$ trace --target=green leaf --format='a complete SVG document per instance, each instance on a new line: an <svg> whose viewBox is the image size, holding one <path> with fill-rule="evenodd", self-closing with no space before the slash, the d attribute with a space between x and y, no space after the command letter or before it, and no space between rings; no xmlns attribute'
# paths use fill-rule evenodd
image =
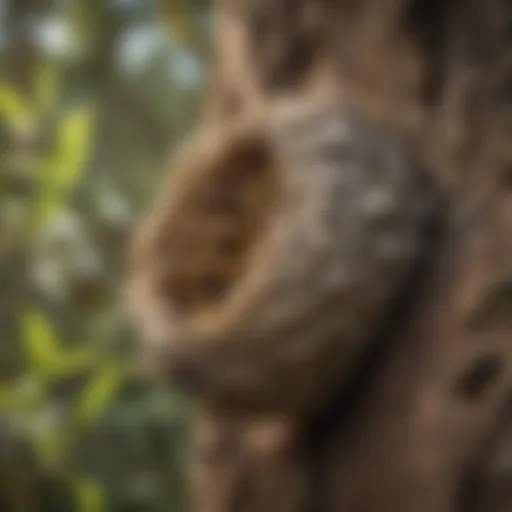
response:
<svg viewBox="0 0 512 512"><path fill-rule="evenodd" d="M98 483L87 477L83 476L77 476L73 478L73 485L76 502L76 508L77 512L103 512L107 510L106 505L106 500L104 492Z"/></svg>
<svg viewBox="0 0 512 512"><path fill-rule="evenodd" d="M52 376L57 368L60 355L60 347L55 333L52 327L43 314L36 311L29 311L22 315L21 322L22 338L26 354L33 372L46 377Z"/></svg>
<svg viewBox="0 0 512 512"><path fill-rule="evenodd" d="M66 114L60 122L57 130L56 145L56 151L54 161L54 166L51 172L51 179L54 185L64 188L71 186L78 180L89 152L89 148L92 124L93 113L91 109L86 107L77 107Z"/></svg>
<svg viewBox="0 0 512 512"><path fill-rule="evenodd" d="M47 384L59 378L93 367L97 362L101 354L90 345L64 351L59 344L55 333L46 318L38 312L31 311L23 315L21 322L25 350L34 373L45 380Z"/></svg>
<svg viewBox="0 0 512 512"><path fill-rule="evenodd" d="M37 73L35 81L35 96L37 105L40 111L46 112L54 106L58 93L58 75L55 69L50 64L45 63Z"/></svg>
<svg viewBox="0 0 512 512"><path fill-rule="evenodd" d="M9 123L13 126L15 130L22 130L31 125L32 119L30 109L28 106L28 101L10 85L6 83L0 83L0 116L5 117Z"/></svg>
<svg viewBox="0 0 512 512"><path fill-rule="evenodd" d="M90 424L95 422L102 414L105 409L115 396L124 379L124 369L122 365L114 362L110 362L98 370L85 387L78 399L76 412L77 418L80 423Z"/></svg>
<svg viewBox="0 0 512 512"><path fill-rule="evenodd" d="M86 107L78 107L68 112L58 123L54 153L43 164L41 168L41 187L35 214L37 225L45 224L50 221L64 208L68 193L72 186L78 181L89 153L90 137L91 139L93 113L91 109Z"/></svg>

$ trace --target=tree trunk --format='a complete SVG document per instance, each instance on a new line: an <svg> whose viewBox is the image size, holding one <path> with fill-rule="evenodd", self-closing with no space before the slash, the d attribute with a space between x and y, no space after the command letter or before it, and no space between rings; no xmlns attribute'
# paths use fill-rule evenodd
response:
<svg viewBox="0 0 512 512"><path fill-rule="evenodd" d="M504 512L512 509L512 3L504 0L367 0L356 2L349 0L217 0L218 21L215 58L200 123L224 118L263 101L287 95L321 95L327 90L336 90L339 97L353 104L397 135L418 157L432 177L443 199L439 225L431 234L431 251L410 295L390 321L385 350L371 356L352 387L321 416L302 426L311 488L309 510L321 512ZM254 510L247 502L239 510Z"/></svg>

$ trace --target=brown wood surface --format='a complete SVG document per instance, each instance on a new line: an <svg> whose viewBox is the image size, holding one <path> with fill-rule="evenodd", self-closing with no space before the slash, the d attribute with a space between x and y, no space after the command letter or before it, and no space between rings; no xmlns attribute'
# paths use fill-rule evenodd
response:
<svg viewBox="0 0 512 512"><path fill-rule="evenodd" d="M332 90L384 124L410 146L432 176L441 197L440 225L432 236L425 277L416 279L414 292L390 322L385 349L363 369L350 391L319 418L299 426L304 432L302 444L308 473L309 511L326 512L512 512L512 2L508 0L218 0L215 8L218 21L211 75L200 123L209 123L284 95L320 95ZM259 510L248 495L243 501L209 510ZM285 483L266 512L282 510L278 495L288 493ZM236 458L236 443L225 448ZM219 489L218 482L209 481L210 489Z"/></svg>

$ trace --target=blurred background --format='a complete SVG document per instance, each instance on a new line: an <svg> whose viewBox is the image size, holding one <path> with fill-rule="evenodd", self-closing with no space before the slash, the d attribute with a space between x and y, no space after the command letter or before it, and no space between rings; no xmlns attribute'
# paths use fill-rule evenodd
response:
<svg viewBox="0 0 512 512"><path fill-rule="evenodd" d="M183 502L182 468L187 449L184 408L181 398L159 384L140 377L134 369L133 336L123 321L120 300L126 243L135 222L161 180L167 154L193 124L209 40L210 4L202 0L0 0L0 510L18 512L182 511Z"/></svg>

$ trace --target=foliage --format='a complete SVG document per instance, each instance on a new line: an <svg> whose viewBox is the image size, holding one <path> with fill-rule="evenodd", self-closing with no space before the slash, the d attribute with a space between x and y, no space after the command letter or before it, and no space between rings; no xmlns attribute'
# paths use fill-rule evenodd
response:
<svg viewBox="0 0 512 512"><path fill-rule="evenodd" d="M0 303L0 453L0 509L10 511L180 511L183 500L182 467L187 445L183 402L174 392L138 376L131 336L120 306L125 244L140 208L148 201L161 176L167 146L178 140L191 123L201 80L200 54L206 39L204 2L121 0L104 1L76 0L58 2L8 0L0 11L0 63ZM20 30L35 19L30 30Z"/></svg>

